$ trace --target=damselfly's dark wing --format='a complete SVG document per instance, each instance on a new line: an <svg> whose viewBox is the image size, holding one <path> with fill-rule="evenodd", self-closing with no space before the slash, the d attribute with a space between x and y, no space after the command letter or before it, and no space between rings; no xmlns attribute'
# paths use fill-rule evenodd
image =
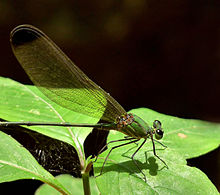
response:
<svg viewBox="0 0 220 195"><path fill-rule="evenodd" d="M117 116L121 115L126 113L119 103L91 80L63 53L53 41L38 29L30 25L21 25L12 30L10 40L14 54L34 84L49 98L56 103L68 109L94 117L102 119L109 122L114 122Z"/></svg>

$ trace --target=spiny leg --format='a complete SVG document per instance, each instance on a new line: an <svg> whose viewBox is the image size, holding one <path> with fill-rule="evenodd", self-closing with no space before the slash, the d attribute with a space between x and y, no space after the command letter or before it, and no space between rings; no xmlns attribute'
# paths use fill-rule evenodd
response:
<svg viewBox="0 0 220 195"><path fill-rule="evenodd" d="M151 138L153 146L153 152L156 157L163 162L166 167L168 168L168 167L164 160L159 157L156 153L155 145L154 142L153 135L151 135Z"/></svg>
<svg viewBox="0 0 220 195"><path fill-rule="evenodd" d="M159 141L155 139L153 139L153 140L161 145L165 148L166 148L168 147Z"/></svg>
<svg viewBox="0 0 220 195"><path fill-rule="evenodd" d="M130 138L132 137L129 136L124 136L125 139ZM138 143L134 143L137 145L138 145ZM133 139L135 139L134 137Z"/></svg>
<svg viewBox="0 0 220 195"><path fill-rule="evenodd" d="M122 141L128 141L136 139L135 140L137 139L135 138L130 137L128 138L118 140L114 140L107 143L98 153L94 161L95 163L97 161L99 154L100 154L106 149L109 144Z"/></svg>
<svg viewBox="0 0 220 195"><path fill-rule="evenodd" d="M140 140L138 139L131 141L127 143L122 144L117 146L112 147L105 159L101 169L100 174L95 177L102 175L102 172L105 164L109 156L113 150L119 147L124 146L129 144L134 143ZM111 141L111 143L119 141L124 141L122 140L114 140L116 141ZM125 139L124 139L125 141L127 140Z"/></svg>
<svg viewBox="0 0 220 195"><path fill-rule="evenodd" d="M137 163L135 159L134 158L134 157L144 144L145 144L146 140L146 138L134 153L131 158L132 158L132 160L138 169L144 177L145 183L146 181L146 176L140 168Z"/></svg>

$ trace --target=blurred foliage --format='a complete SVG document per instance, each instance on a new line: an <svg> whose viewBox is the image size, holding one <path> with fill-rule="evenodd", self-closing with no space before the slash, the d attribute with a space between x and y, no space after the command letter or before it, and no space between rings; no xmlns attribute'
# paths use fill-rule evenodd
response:
<svg viewBox="0 0 220 195"><path fill-rule="evenodd" d="M168 114L177 115L181 117L198 118L215 121L219 121L220 94L219 90L220 58L220 35L219 31L220 3L216 0L211 2L198 0L194 1L156 1L150 0L92 1L31 0L33 1L21 0L12 2L4 0L0 2L0 35L1 43L0 47L2 67L1 76L11 77L22 82L27 82L26 76L13 57L9 44L9 33L17 24L31 23L41 29L59 45L70 57L82 69L94 80L113 95L128 110L135 107L149 107ZM137 92L142 95L135 101ZM150 91L154 95L148 95ZM124 87L117 87L119 84Z"/></svg>

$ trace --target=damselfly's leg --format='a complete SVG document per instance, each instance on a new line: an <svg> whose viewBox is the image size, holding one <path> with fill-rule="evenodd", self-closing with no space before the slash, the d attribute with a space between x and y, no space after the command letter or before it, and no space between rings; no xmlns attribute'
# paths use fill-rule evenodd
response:
<svg viewBox="0 0 220 195"><path fill-rule="evenodd" d="M159 141L155 139L153 139L153 140L161 145L165 148L166 148L168 147Z"/></svg>
<svg viewBox="0 0 220 195"><path fill-rule="evenodd" d="M125 139L130 138L132 137L129 136L124 136ZM135 142L136 146L137 145L139 144ZM133 139L135 139L134 137Z"/></svg>
<svg viewBox="0 0 220 195"><path fill-rule="evenodd" d="M136 141L136 138L129 137L129 138L122 139L118 140L111 141L106 144L98 153L94 161L95 163L97 161L99 154L100 154L106 149L109 144L122 141L130 141L135 139Z"/></svg>
<svg viewBox="0 0 220 195"><path fill-rule="evenodd" d="M156 157L161 161L162 161L167 168L168 168L168 167L164 160L161 159L156 153L154 141L153 136L151 134L151 138L153 146L153 152Z"/></svg>
<svg viewBox="0 0 220 195"><path fill-rule="evenodd" d="M145 144L146 140L146 138L134 153L131 158L132 158L132 160L138 169L144 177L145 183L146 181L146 176L143 172L138 165L138 164L134 158L134 157L144 144Z"/></svg>
<svg viewBox="0 0 220 195"><path fill-rule="evenodd" d="M135 140L129 142L116 146L112 147L105 159L101 169L100 174L95 177L102 175L103 169L106 162L109 156L113 150L122 146L128 145L129 144L134 143L138 141L139 141L139 139L135 139ZM116 140L114 141L110 142L112 143L118 141L124 141L122 140ZM127 140L125 139L124 139L125 141Z"/></svg>

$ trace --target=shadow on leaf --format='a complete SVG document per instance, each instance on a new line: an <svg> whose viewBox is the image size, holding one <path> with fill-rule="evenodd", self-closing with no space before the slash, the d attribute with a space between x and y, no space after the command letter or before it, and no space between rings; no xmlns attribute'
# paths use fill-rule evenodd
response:
<svg viewBox="0 0 220 195"><path fill-rule="evenodd" d="M104 174L110 172L116 172L120 174L121 173L127 173L134 176L138 178L142 177L143 176L138 175L142 173L139 171L141 170L144 171L146 174L147 172L152 176L156 176L158 171L161 171L165 166L160 169L158 169L158 165L156 162L157 159L156 158L151 156L152 157L147 158L147 152L145 152L145 163L143 163L140 161L139 160L135 160L140 169L140 170L139 170L135 164L132 160L130 160L123 162L119 163L109 159L106 163L103 169L102 174ZM97 162L102 165L96 168L96 172L100 172L102 168L103 162ZM122 156L124 156L123 154ZM130 158L129 156L128 158Z"/></svg>

